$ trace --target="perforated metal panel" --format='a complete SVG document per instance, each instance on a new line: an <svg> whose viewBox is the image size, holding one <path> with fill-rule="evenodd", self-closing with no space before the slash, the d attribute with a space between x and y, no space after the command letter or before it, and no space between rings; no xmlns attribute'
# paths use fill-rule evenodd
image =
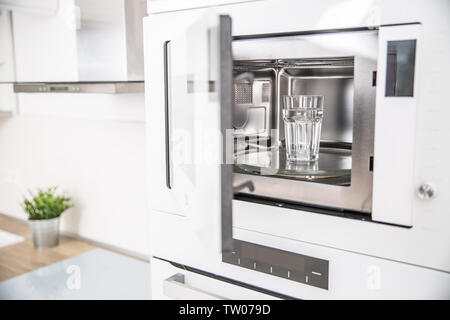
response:
<svg viewBox="0 0 450 320"><path fill-rule="evenodd" d="M253 92L253 85L249 83L238 83L234 85L234 103L237 104L251 104L253 99L252 100Z"/></svg>

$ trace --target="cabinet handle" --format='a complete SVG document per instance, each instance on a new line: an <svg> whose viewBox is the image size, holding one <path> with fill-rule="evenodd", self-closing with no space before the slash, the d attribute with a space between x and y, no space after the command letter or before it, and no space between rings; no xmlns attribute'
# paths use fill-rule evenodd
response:
<svg viewBox="0 0 450 320"><path fill-rule="evenodd" d="M171 175L170 142L170 112L169 108L170 106L169 95L170 97L169 88L169 47L170 41L165 41L163 46L164 54L164 98L165 104L164 108L165 120L165 154L166 176L166 186L168 189L172 189L171 180Z"/></svg>
<svg viewBox="0 0 450 320"><path fill-rule="evenodd" d="M189 286L185 284L185 279L183 274L178 273L163 281L163 292L165 296L172 298L176 300L227 300L226 298Z"/></svg>

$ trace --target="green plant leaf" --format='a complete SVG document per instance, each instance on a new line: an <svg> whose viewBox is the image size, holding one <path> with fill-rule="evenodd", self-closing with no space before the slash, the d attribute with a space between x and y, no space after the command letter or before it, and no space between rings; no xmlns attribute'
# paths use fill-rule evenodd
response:
<svg viewBox="0 0 450 320"><path fill-rule="evenodd" d="M29 197L25 197L22 204L23 210L27 213L30 220L39 220L50 219L58 217L65 211L69 208L73 206L71 198L64 195L58 195L58 187L50 187L46 189L37 189L37 193L35 195L32 191L28 190Z"/></svg>

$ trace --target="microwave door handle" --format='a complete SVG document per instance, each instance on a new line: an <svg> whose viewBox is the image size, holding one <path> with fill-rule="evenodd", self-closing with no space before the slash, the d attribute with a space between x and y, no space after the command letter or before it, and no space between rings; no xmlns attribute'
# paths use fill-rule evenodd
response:
<svg viewBox="0 0 450 320"><path fill-rule="evenodd" d="M169 76L170 71L169 67L170 39L169 41L165 41L163 46L164 50L164 104L165 126L165 158L166 180L166 186L168 189L172 189L171 172L171 165L170 142L170 104L169 97L170 99Z"/></svg>
<svg viewBox="0 0 450 320"><path fill-rule="evenodd" d="M204 291L190 286L185 284L185 278L183 274L178 273L163 281L163 292L165 296L172 298L176 300L227 300L226 298Z"/></svg>

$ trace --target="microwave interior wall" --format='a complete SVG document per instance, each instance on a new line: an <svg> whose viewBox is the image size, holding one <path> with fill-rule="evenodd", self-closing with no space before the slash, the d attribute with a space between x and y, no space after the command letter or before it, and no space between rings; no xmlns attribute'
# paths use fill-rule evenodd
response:
<svg viewBox="0 0 450 320"><path fill-rule="evenodd" d="M256 199L274 201L279 205L291 203L340 211L349 211L361 213L365 216L371 212L376 77L378 36L376 30L360 31L245 39L233 41L234 91L233 127L235 140L233 185L238 191L238 197L249 200ZM319 161L310 163L293 163L286 160L282 99L282 95L324 95L324 107ZM249 181L253 188L241 188L238 186L249 186Z"/></svg>

